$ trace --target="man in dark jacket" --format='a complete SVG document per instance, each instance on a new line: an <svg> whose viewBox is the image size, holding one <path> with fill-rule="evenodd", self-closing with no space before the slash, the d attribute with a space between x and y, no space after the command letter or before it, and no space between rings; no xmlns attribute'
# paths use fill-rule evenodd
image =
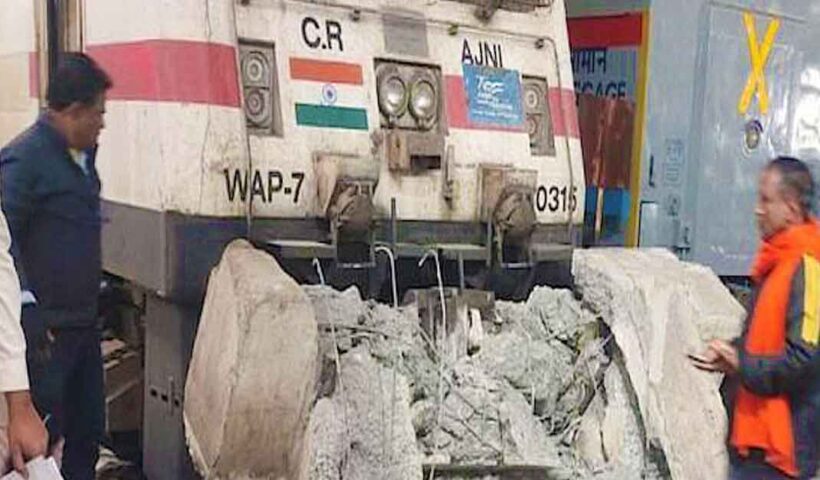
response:
<svg viewBox="0 0 820 480"><path fill-rule="evenodd" d="M760 178L758 203L756 211L762 242L752 269L752 278L755 283L753 305L740 338L733 342L713 340L703 358L694 360L698 368L727 373L738 384L729 401L731 480L811 478L817 469L820 426L820 257L820 224L810 215L815 189L810 171L804 163L794 158L780 157L769 163Z"/></svg>
<svg viewBox="0 0 820 480"><path fill-rule="evenodd" d="M100 183L95 166L95 155L98 136L104 125L105 95L111 84L109 77L88 57L82 54L65 54L51 76L47 94L48 109L35 124L0 151L0 196L12 237L12 251L24 291L23 326L26 338L28 366L34 402L41 414L49 419L47 426L52 439L64 437L63 475L69 480L92 479L104 426L103 377L97 304L101 275L101 254Z"/></svg>

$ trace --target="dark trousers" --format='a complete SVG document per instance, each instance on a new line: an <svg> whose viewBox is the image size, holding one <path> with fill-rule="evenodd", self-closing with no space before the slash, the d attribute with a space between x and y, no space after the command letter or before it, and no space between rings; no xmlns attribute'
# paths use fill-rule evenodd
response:
<svg viewBox="0 0 820 480"><path fill-rule="evenodd" d="M91 327L47 331L38 317L36 307L26 307L23 311L23 325L26 333L28 366L32 397L36 407L41 416L48 419L46 423L52 444L61 437L65 438L62 472L66 480L93 480L95 476L95 467L99 454L99 444L104 432L104 401L103 368L100 346L101 336L99 328Z"/></svg>
<svg viewBox="0 0 820 480"><path fill-rule="evenodd" d="M736 455L731 455L729 480L793 480L793 478L781 472L775 468L769 465L763 460L762 455L756 455L749 458L742 458Z"/></svg>

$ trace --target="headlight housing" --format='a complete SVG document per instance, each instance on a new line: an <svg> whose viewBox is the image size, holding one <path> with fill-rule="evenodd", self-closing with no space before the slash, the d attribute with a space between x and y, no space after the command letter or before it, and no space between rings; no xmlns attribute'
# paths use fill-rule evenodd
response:
<svg viewBox="0 0 820 480"><path fill-rule="evenodd" d="M389 61L376 61L378 103L382 118L382 127L428 131L439 128L441 115L441 76L438 68L424 65L407 64Z"/></svg>
<svg viewBox="0 0 820 480"><path fill-rule="evenodd" d="M269 94L266 90L259 88L249 88L245 90L245 107L246 117L248 121L253 127L262 128L269 127L271 120L271 103Z"/></svg>
<svg viewBox="0 0 820 480"><path fill-rule="evenodd" d="M243 79L246 84L258 86L266 86L270 84L270 62L265 52L261 49L251 50L250 48L242 57L241 63Z"/></svg>
<svg viewBox="0 0 820 480"><path fill-rule="evenodd" d="M548 98L548 87L545 79L533 77L523 77L523 102L526 115L526 128L530 138L531 154L536 155L555 155L555 149L554 136L550 114Z"/></svg>
<svg viewBox="0 0 820 480"><path fill-rule="evenodd" d="M382 76L379 80L378 90L379 104L381 112L388 117L397 118L402 116L406 112L408 100L407 88L403 79L394 72Z"/></svg>
<svg viewBox="0 0 820 480"><path fill-rule="evenodd" d="M281 125L280 118L277 84L275 76L275 59L273 47L267 44L257 42L244 41L240 43L240 68L243 91L245 117L247 126L250 132L259 135L279 134Z"/></svg>
<svg viewBox="0 0 820 480"><path fill-rule="evenodd" d="M546 94L536 82L529 82L525 85L524 94L524 102L526 110L535 112L541 110L543 101Z"/></svg>
<svg viewBox="0 0 820 480"><path fill-rule="evenodd" d="M437 115L438 109L438 95L435 86L427 80L423 79L415 82L411 90L410 105L411 114L419 121L427 124Z"/></svg>

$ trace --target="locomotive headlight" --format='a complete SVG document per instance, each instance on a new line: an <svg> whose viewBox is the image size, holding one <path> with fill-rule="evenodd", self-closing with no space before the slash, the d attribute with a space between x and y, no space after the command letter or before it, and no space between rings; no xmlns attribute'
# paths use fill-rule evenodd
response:
<svg viewBox="0 0 820 480"><path fill-rule="evenodd" d="M379 104L380 108L384 114L390 117L399 117L403 115L407 108L407 89L403 80L397 74L390 74L382 77L379 82L378 90Z"/></svg>
<svg viewBox="0 0 820 480"><path fill-rule="evenodd" d="M382 128L429 133L439 131L441 112L441 83L440 70L434 66L405 63L385 60L376 60L376 90Z"/></svg>
<svg viewBox="0 0 820 480"><path fill-rule="evenodd" d="M264 127L270 123L271 117L271 106L270 95L265 89L250 87L245 90L245 107L246 117L252 126L257 127Z"/></svg>
<svg viewBox="0 0 820 480"><path fill-rule="evenodd" d="M264 53L260 51L251 51L243 55L241 63L243 80L246 85L255 86L266 86L271 83L270 76L270 64Z"/></svg>
<svg viewBox="0 0 820 480"><path fill-rule="evenodd" d="M438 101L435 87L428 80L419 80L413 84L411 93L410 106L411 114L418 120L425 123L429 122L435 118L438 110Z"/></svg>
<svg viewBox="0 0 820 480"><path fill-rule="evenodd" d="M546 93L537 82L530 81L525 83L523 97L526 114L526 123L527 131L530 137L531 144L537 143L539 135L541 134L541 118L544 113L544 101Z"/></svg>
<svg viewBox="0 0 820 480"><path fill-rule="evenodd" d="M242 42L240 46L240 63L246 125L256 134L275 134L277 125L276 118L277 98L274 74L274 52L271 46L253 42Z"/></svg>
<svg viewBox="0 0 820 480"><path fill-rule="evenodd" d="M536 138L537 135L540 130L540 125L539 118L533 115L528 115L526 119L526 130L530 137L531 141Z"/></svg>
<svg viewBox="0 0 820 480"><path fill-rule="evenodd" d="M536 85L531 83L525 86L524 101L527 111L537 111L541 110L542 106L543 96L544 95Z"/></svg>
<svg viewBox="0 0 820 480"><path fill-rule="evenodd" d="M545 78L524 77L522 100L526 116L526 130L529 136L532 155L549 155L554 154L554 138L551 126L549 104L547 100L548 88Z"/></svg>

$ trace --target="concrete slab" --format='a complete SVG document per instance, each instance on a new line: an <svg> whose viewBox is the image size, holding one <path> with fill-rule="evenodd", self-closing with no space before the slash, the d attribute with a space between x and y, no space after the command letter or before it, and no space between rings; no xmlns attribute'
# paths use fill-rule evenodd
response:
<svg viewBox="0 0 820 480"><path fill-rule="evenodd" d="M244 240L236 240L227 247L220 262L211 275L186 384L184 407L184 421L189 448L196 467L205 478L260 479L306 479L309 456L306 438L310 409L314 399L318 350L316 321L311 303L299 285L280 268L272 256L255 249Z"/></svg>
<svg viewBox="0 0 820 480"><path fill-rule="evenodd" d="M575 251L573 265L575 282L586 304L599 314L612 330L616 342L622 352L631 385L635 392L648 439L663 449L672 477L678 479L725 478L727 463L725 440L727 421L718 390L721 378L695 370L686 359L686 353L701 351L711 337L732 338L740 333L744 311L715 276L705 268L681 262L669 252L657 250L593 249Z"/></svg>

